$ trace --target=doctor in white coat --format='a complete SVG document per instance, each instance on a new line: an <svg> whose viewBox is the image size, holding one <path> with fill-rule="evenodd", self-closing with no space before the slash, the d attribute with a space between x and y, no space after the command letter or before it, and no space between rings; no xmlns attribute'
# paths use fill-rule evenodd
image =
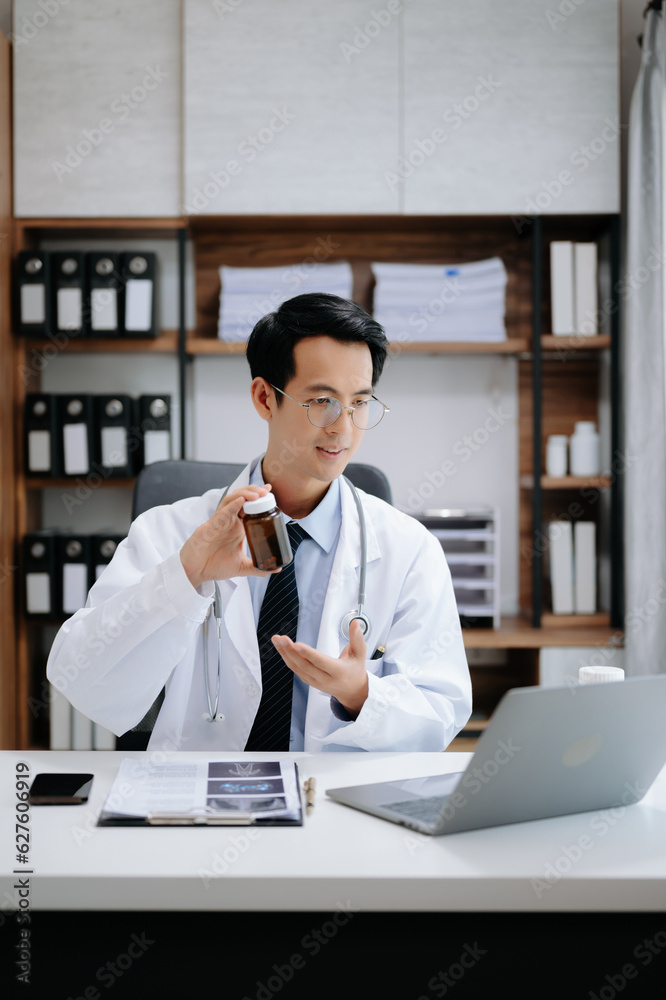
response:
<svg viewBox="0 0 666 1000"><path fill-rule="evenodd" d="M372 396L386 356L386 341L380 326L356 304L326 294L298 295L258 323L248 343L253 405L269 428L266 454L248 465L227 491L216 490L141 514L90 593L87 604L61 627L51 650L46 675L80 712L120 736L139 722L165 686L167 691L148 748L243 751L261 702L262 678L256 628L269 575L254 568L248 555L242 521L243 503L271 491L288 520L295 519L309 532L294 556L300 608L296 641L276 634L272 640L294 677L289 749L311 751L442 751L467 722L471 711L471 685L449 570L438 541L420 523L377 498L358 491L366 520L366 606L370 626L365 634L358 619L349 625L349 641L342 636L341 622L357 605L362 554L360 516L348 482L341 477L368 427L385 408ZM204 623L211 612L216 584L220 595L219 661L217 627L208 628L208 676L204 670ZM208 709L219 685L215 718Z"/></svg>

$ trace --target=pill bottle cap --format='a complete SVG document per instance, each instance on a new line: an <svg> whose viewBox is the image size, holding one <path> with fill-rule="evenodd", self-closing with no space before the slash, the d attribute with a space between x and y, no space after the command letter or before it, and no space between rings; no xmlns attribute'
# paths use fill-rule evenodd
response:
<svg viewBox="0 0 666 1000"><path fill-rule="evenodd" d="M574 423L574 433L596 433L596 426L594 422L586 421L579 421Z"/></svg>
<svg viewBox="0 0 666 1000"><path fill-rule="evenodd" d="M579 683L584 684L598 683L620 681L624 680L625 674L624 669L611 666L584 666L579 669Z"/></svg>
<svg viewBox="0 0 666 1000"><path fill-rule="evenodd" d="M270 511L276 508L276 500L273 494L269 492L265 495L255 500L247 501L243 504L243 512L249 515L254 515Z"/></svg>
<svg viewBox="0 0 666 1000"><path fill-rule="evenodd" d="M550 444L562 445L568 443L568 437L565 435L550 435L547 440L547 443Z"/></svg>

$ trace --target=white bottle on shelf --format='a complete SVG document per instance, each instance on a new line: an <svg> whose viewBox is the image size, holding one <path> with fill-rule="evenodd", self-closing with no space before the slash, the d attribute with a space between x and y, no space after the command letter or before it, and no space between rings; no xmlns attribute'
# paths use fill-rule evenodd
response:
<svg viewBox="0 0 666 1000"><path fill-rule="evenodd" d="M566 435L550 435L547 440L546 451L546 475L553 478L561 478L566 476L567 472L567 457L568 439Z"/></svg>
<svg viewBox="0 0 666 1000"><path fill-rule="evenodd" d="M597 476L600 471L600 452L599 437L594 422L581 421L574 423L574 433L570 439L570 473L574 476Z"/></svg>

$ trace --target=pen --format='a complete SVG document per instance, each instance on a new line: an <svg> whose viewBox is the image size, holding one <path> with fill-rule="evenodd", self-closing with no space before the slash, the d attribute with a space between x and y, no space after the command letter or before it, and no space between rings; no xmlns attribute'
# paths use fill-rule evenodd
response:
<svg viewBox="0 0 666 1000"><path fill-rule="evenodd" d="M306 811L308 816L314 807L315 801L315 795L316 783L315 778L308 778L304 784L304 790L306 794Z"/></svg>
<svg viewBox="0 0 666 1000"><path fill-rule="evenodd" d="M386 650L384 646L378 646L376 650L371 658L372 660L379 659L383 656Z"/></svg>

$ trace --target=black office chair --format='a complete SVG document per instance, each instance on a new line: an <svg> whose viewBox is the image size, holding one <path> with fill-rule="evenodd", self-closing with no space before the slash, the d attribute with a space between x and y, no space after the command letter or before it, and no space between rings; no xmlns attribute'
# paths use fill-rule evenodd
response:
<svg viewBox="0 0 666 1000"><path fill-rule="evenodd" d="M145 467L138 475L134 489L132 509L132 520L145 511L155 506L172 503L180 499L201 495L211 489L227 486L236 479L245 466L233 463L213 463L185 460L172 460L154 463ZM388 479L382 471L373 466L360 463L350 463L344 473L357 488L392 503L392 494ZM136 726L116 739L116 749L125 751L145 750L164 699L162 691L149 710Z"/></svg>
<svg viewBox="0 0 666 1000"><path fill-rule="evenodd" d="M227 486L236 479L245 466L234 463L215 463L185 460L172 460L154 463L145 467L138 475L133 495L132 520L145 511L157 505L168 504L187 497L198 496L211 489ZM346 469L345 474L357 488L392 503L391 489L385 474L374 466L352 462Z"/></svg>

